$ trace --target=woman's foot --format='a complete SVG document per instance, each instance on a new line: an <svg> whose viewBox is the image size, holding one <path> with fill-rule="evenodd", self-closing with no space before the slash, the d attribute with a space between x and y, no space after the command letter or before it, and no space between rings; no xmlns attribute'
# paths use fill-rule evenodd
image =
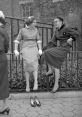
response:
<svg viewBox="0 0 82 117"><path fill-rule="evenodd" d="M46 74L46 76L52 75L53 73L50 69Z"/></svg>
<svg viewBox="0 0 82 117"><path fill-rule="evenodd" d="M40 101L38 99L36 95L35 97L35 102L38 107L42 106L41 105Z"/></svg>
<svg viewBox="0 0 82 117"><path fill-rule="evenodd" d="M8 107L3 110L1 112L0 110L0 114L7 114L8 115L10 111L10 108Z"/></svg>
<svg viewBox="0 0 82 117"><path fill-rule="evenodd" d="M38 89L38 85L36 84L34 84L33 90L37 90Z"/></svg>
<svg viewBox="0 0 82 117"><path fill-rule="evenodd" d="M32 97L30 97L30 103L32 107L36 107L35 99Z"/></svg>
<svg viewBox="0 0 82 117"><path fill-rule="evenodd" d="M52 93L54 93L58 90L59 86L60 85L55 85L51 92Z"/></svg>
<svg viewBox="0 0 82 117"><path fill-rule="evenodd" d="M26 88L26 92L30 92L30 88Z"/></svg>

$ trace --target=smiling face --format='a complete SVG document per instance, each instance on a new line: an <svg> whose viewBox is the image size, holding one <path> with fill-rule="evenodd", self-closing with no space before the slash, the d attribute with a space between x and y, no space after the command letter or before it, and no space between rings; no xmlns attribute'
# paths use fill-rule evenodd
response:
<svg viewBox="0 0 82 117"><path fill-rule="evenodd" d="M61 19L55 18L54 20L54 24L55 28L60 29L63 24L63 21L59 20Z"/></svg>

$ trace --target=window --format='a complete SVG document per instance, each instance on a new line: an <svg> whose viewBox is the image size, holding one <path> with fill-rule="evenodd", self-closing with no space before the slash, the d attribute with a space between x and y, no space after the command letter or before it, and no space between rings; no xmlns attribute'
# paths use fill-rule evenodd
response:
<svg viewBox="0 0 82 117"><path fill-rule="evenodd" d="M20 7L21 15L23 18L33 15L33 0L29 0L25 1L20 1L19 3Z"/></svg>

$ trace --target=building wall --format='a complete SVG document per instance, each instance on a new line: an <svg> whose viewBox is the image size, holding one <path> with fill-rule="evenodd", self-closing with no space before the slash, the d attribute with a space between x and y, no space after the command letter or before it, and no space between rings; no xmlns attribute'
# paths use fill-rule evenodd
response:
<svg viewBox="0 0 82 117"><path fill-rule="evenodd" d="M11 14L11 0L0 0L0 10L2 10L3 11L5 15L11 16L12 12Z"/></svg>
<svg viewBox="0 0 82 117"><path fill-rule="evenodd" d="M72 18L70 18L69 14L70 8L73 12L74 16L74 18L76 14L76 19L78 20L80 16L81 13L80 13L82 10L82 4L81 0L31 0L34 1L33 4L33 14L36 18L37 16L39 20L43 22L49 22L53 21L54 17L56 16L60 16L64 17L67 21L69 19L70 20L72 20ZM22 17L21 12L20 6L19 3L21 1L30 1L28 0L0 0L0 10L3 10L6 16L11 16L20 18ZM68 18L67 20L66 17ZM68 21L69 22L71 21Z"/></svg>
<svg viewBox="0 0 82 117"><path fill-rule="evenodd" d="M66 23L67 23L67 25L74 27L78 27L81 32L82 32L82 0L32 0L33 2L33 14L39 21L48 23L48 22L52 23L54 18L54 17L59 16L63 17L64 18ZM4 12L6 16L10 16L20 18L22 18L22 14L19 3L21 2L19 1L30 1L28 0L0 0L0 10L4 10L2 11ZM78 42L80 43L80 47L82 48L82 39ZM11 30L11 27L10 28Z"/></svg>

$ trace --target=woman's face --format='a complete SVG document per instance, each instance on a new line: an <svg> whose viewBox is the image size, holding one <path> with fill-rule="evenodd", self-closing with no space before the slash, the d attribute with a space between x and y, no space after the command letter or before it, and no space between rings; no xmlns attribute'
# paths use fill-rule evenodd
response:
<svg viewBox="0 0 82 117"><path fill-rule="evenodd" d="M34 26L36 26L36 20L34 20L32 24Z"/></svg>
<svg viewBox="0 0 82 117"><path fill-rule="evenodd" d="M54 18L54 24L55 28L60 29L63 23L60 19L56 18L55 20Z"/></svg>

